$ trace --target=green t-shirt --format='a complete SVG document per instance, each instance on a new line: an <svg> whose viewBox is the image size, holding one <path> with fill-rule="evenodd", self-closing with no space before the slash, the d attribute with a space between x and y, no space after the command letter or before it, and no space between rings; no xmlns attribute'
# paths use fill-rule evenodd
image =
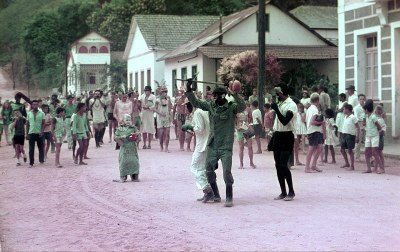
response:
<svg viewBox="0 0 400 252"><path fill-rule="evenodd" d="M67 118L71 118L72 114L75 113L76 113L76 109L77 105L76 104L68 105L70 104L66 104L64 105L65 113L65 117Z"/></svg>
<svg viewBox="0 0 400 252"><path fill-rule="evenodd" d="M27 115L27 120L29 123L29 130L28 134L38 134L42 133L42 124L45 117L45 114L41 111L37 111L36 116L36 118L32 110Z"/></svg>

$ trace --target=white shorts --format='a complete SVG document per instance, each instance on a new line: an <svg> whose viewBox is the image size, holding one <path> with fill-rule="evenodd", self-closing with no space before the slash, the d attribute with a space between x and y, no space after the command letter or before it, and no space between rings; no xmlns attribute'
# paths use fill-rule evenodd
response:
<svg viewBox="0 0 400 252"><path fill-rule="evenodd" d="M378 136L374 136L372 137L366 136L365 139L365 145L366 149L368 147L376 148L374 147L379 147L379 134Z"/></svg>

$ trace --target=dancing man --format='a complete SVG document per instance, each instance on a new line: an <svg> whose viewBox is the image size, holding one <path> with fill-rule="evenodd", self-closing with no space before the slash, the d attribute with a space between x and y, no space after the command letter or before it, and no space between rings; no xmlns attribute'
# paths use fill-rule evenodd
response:
<svg viewBox="0 0 400 252"><path fill-rule="evenodd" d="M192 82L188 80L187 85L187 90L185 94L193 106L209 112L210 118L210 135L208 141L208 148L206 162L207 179L211 186L215 197L220 197L216 180L215 166L220 158L221 160L223 168L223 175L226 186L226 198L225 207L233 207L233 192L232 187L234 180L231 172L232 160L232 153L234 138L234 134L236 114L240 113L246 109L246 105L243 99L239 95L228 88L228 90L233 96L236 102L228 102L225 97L227 93L226 89L222 87L218 87L214 89L213 94L215 101L210 102L198 100L194 94L191 86ZM214 197L208 197L210 200Z"/></svg>

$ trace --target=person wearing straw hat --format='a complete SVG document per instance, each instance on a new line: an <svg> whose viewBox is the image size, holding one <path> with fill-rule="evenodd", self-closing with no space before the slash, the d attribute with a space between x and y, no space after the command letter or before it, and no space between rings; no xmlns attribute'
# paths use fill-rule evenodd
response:
<svg viewBox="0 0 400 252"><path fill-rule="evenodd" d="M159 91L160 93L159 97L157 99L155 107L156 116L157 124L158 136L160 144L160 151L162 151L169 152L168 146L169 146L170 135L171 117L171 113L172 105L170 97L166 95L168 91L166 87L161 87Z"/></svg>
<svg viewBox="0 0 400 252"><path fill-rule="evenodd" d="M140 99L142 107L141 115L142 123L141 131L143 134L143 140L144 142L143 149L151 149L151 144L152 138L155 133L154 118L154 110L156 101L156 97L151 92L151 86L146 86L144 90L146 92L145 93L141 95ZM146 144L147 141L147 146Z"/></svg>

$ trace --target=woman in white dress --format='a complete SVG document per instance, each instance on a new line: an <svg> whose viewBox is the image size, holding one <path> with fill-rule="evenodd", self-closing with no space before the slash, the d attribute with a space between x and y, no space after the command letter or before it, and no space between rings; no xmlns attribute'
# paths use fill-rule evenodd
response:
<svg viewBox="0 0 400 252"><path fill-rule="evenodd" d="M143 134L143 140L144 142L143 149L151 149L151 144L152 138L155 133L154 118L154 110L156 101L156 97L151 93L151 88L150 86L146 86L144 90L145 92L146 93L142 94L140 99L142 106L141 116L142 122L141 131ZM147 141L147 146L146 144Z"/></svg>
<svg viewBox="0 0 400 252"><path fill-rule="evenodd" d="M305 122L306 118L304 111L304 106L301 102L297 104L298 110L295 123L295 138L294 149L295 165L303 165L299 160L299 153L300 142L302 145L302 150L304 155L305 153L305 137L307 134L307 130Z"/></svg>

